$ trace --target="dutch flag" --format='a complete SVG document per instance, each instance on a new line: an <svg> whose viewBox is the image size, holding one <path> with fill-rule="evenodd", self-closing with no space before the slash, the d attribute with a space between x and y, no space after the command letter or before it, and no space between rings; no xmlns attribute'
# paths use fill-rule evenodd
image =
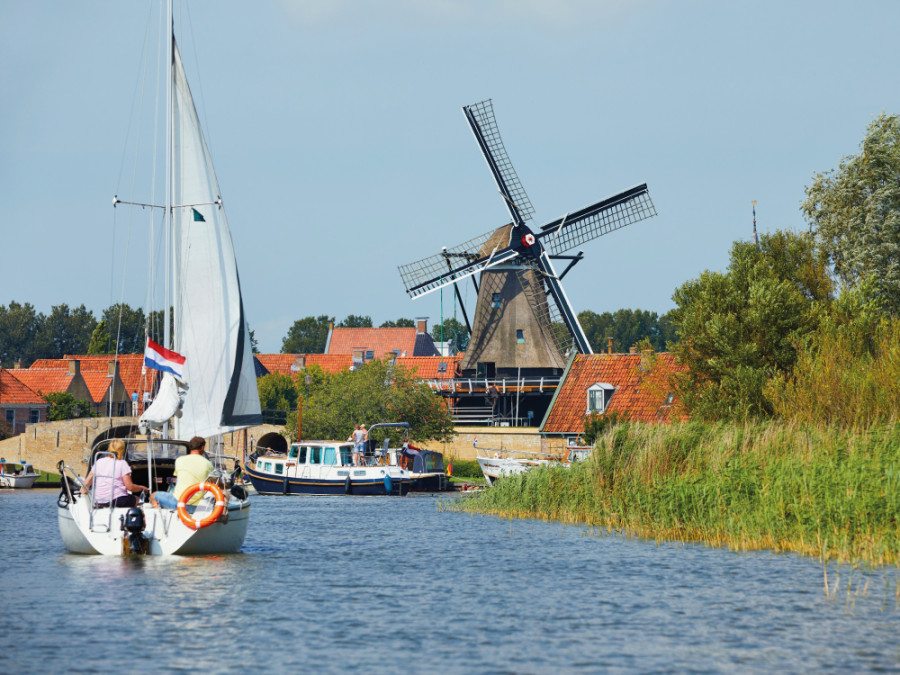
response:
<svg viewBox="0 0 900 675"><path fill-rule="evenodd" d="M154 369L170 373L183 381L183 369L185 361L185 357L173 351L166 349L152 340L148 338L145 350L144 361L145 366Z"/></svg>

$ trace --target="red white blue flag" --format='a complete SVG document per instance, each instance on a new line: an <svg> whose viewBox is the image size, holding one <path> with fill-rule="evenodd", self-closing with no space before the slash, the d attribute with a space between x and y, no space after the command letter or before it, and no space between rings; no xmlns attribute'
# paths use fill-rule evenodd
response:
<svg viewBox="0 0 900 675"><path fill-rule="evenodd" d="M144 361L145 366L158 370L170 373L179 379L183 379L183 369L185 361L185 357L171 350L166 349L152 340L148 338L145 350Z"/></svg>

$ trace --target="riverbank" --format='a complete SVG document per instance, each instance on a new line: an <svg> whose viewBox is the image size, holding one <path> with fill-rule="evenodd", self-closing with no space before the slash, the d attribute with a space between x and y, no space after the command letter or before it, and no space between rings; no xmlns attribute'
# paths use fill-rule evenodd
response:
<svg viewBox="0 0 900 675"><path fill-rule="evenodd" d="M739 550L762 549L790 551L823 559L876 566L897 564L900 559L900 423L853 431L768 422L748 425L708 425L690 422L670 425L620 424L601 438L588 461L565 468L537 470L503 480L488 490L449 505L445 508L519 518L535 518L605 527L628 534L660 540L697 542Z"/></svg>

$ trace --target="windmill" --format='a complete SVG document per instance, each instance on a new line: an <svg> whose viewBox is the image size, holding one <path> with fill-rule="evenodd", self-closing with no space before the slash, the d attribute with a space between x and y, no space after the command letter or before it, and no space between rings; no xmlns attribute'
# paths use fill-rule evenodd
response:
<svg viewBox="0 0 900 675"><path fill-rule="evenodd" d="M534 231L525 223L533 217L534 210L503 145L490 99L462 108L512 219L510 223L452 248L445 247L436 255L398 267L409 297L417 298L453 283L460 305L462 301L458 284L469 277L478 293L473 324L463 308L463 315L472 336L460 366L463 371L475 369L478 377L495 377L497 372L524 369L562 368L570 352L591 353L591 348L561 284L561 279L583 257L583 253L569 254L574 248L605 234L657 214L645 183L551 222ZM561 274L557 274L552 261L568 261ZM480 286L474 275L480 275Z"/></svg>

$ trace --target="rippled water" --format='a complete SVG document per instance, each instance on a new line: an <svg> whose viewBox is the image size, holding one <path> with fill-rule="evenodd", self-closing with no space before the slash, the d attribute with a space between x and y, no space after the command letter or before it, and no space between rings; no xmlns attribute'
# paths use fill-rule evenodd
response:
<svg viewBox="0 0 900 675"><path fill-rule="evenodd" d="M897 604L897 569L857 572L829 568L831 584L842 574L838 594L826 599L821 563L791 555L763 553L738 554L701 546L663 545L544 522L511 521L439 511L434 495L397 498L255 497L250 530L241 554L214 557L129 559L71 555L63 550L56 526L55 490L0 491L0 564L4 587L0 615L0 672L239 672L254 668L274 672L343 672L538 673L614 671L766 672L900 670L900 611ZM868 580L866 595L855 590Z"/></svg>

